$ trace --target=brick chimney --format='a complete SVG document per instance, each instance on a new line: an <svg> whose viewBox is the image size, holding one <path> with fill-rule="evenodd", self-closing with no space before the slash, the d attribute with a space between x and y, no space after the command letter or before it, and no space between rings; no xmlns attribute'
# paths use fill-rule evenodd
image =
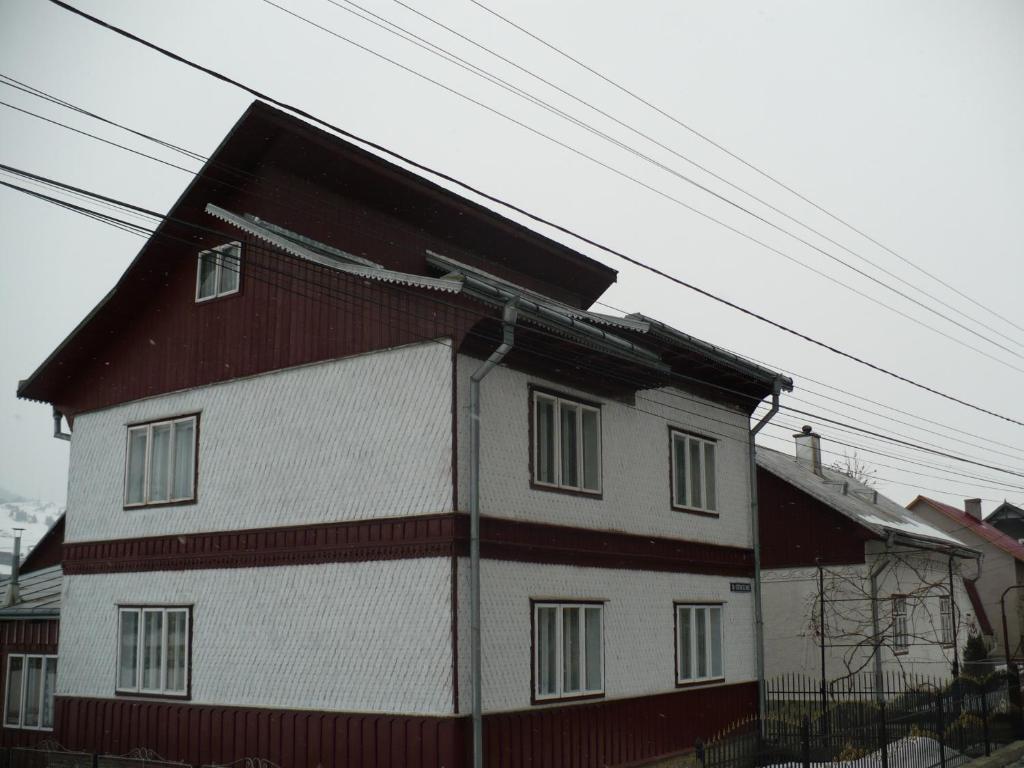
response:
<svg viewBox="0 0 1024 768"><path fill-rule="evenodd" d="M970 516L976 520L981 521L982 517L981 499L977 498L970 499L965 499L964 504L965 512Z"/></svg>
<svg viewBox="0 0 1024 768"><path fill-rule="evenodd" d="M794 435L796 447L796 457L798 464L809 469L819 476L823 476L821 458L820 435L814 433L809 425L804 425L801 433Z"/></svg>

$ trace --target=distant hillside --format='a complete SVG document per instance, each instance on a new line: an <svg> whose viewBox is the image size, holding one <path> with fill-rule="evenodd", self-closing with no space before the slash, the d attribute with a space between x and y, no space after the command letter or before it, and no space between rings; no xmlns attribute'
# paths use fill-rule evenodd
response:
<svg viewBox="0 0 1024 768"><path fill-rule="evenodd" d="M63 511L63 507L53 503L20 499L0 502L0 575L9 575L13 549L15 527L22 529L21 557L26 556L55 522ZM4 499L7 491L0 489L0 499ZM22 498L10 493L13 498Z"/></svg>
<svg viewBox="0 0 1024 768"><path fill-rule="evenodd" d="M29 501L29 499L18 495L0 486L0 503L15 502L22 502Z"/></svg>

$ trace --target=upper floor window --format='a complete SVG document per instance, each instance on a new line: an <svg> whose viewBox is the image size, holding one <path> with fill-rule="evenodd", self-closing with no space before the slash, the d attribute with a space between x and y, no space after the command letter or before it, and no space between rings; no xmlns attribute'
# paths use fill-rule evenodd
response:
<svg viewBox="0 0 1024 768"><path fill-rule="evenodd" d="M670 428L672 504L673 508L714 513L717 509L716 459L717 443L713 440Z"/></svg>
<svg viewBox="0 0 1024 768"><path fill-rule="evenodd" d="M534 697L536 701L600 695L604 692L603 631L603 605L590 603L564 603L540 602L534 604Z"/></svg>
<svg viewBox="0 0 1024 768"><path fill-rule="evenodd" d="M535 485L595 494L601 493L601 411L597 406L536 390L533 393L533 481Z"/></svg>
<svg viewBox="0 0 1024 768"><path fill-rule="evenodd" d="M199 253L197 271L196 301L198 302L235 293L239 290L241 261L241 242L231 242Z"/></svg>
<svg viewBox="0 0 1024 768"><path fill-rule="evenodd" d="M690 605L676 604L677 685L723 679L723 635L722 616L723 606L719 604Z"/></svg>
<svg viewBox="0 0 1024 768"><path fill-rule="evenodd" d="M940 640L941 644L949 646L954 645L954 615L952 597L948 596L939 596L940 618Z"/></svg>
<svg viewBox="0 0 1024 768"><path fill-rule="evenodd" d="M908 618L907 613L907 597L899 594L892 597L892 637L893 651L897 653L907 652L909 646Z"/></svg>
<svg viewBox="0 0 1024 768"><path fill-rule="evenodd" d="M197 415L128 427L125 491L125 506L131 506L192 501L195 497Z"/></svg>
<svg viewBox="0 0 1024 768"><path fill-rule="evenodd" d="M190 646L190 609L186 607L119 607L119 616L116 692L174 696L188 696Z"/></svg>
<svg viewBox="0 0 1024 768"><path fill-rule="evenodd" d="M50 655L8 654L4 716L4 727L43 730L53 729L54 700L57 666L57 657Z"/></svg>

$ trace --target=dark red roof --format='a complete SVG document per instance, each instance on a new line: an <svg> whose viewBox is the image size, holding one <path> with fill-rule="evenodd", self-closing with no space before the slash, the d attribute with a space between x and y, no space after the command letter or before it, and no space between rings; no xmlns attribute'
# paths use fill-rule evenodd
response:
<svg viewBox="0 0 1024 768"><path fill-rule="evenodd" d="M924 503L934 510L943 514L960 525L962 529L969 531L984 539L1013 556L1016 560L1024 562L1024 545L1001 531L994 526L973 517L964 511L950 505L920 495L907 505L907 509L911 509L919 502ZM959 534L954 530L953 535Z"/></svg>
<svg viewBox="0 0 1024 768"><path fill-rule="evenodd" d="M980 629L984 635L993 635L993 629L990 621L974 582L964 579L964 586L978 621Z"/></svg>

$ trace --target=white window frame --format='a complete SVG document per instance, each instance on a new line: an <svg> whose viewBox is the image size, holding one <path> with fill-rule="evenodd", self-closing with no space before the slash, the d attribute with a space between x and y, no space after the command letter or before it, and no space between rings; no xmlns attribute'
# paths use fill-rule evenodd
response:
<svg viewBox="0 0 1024 768"><path fill-rule="evenodd" d="M198 450L198 414L145 423L129 425L126 432L126 447L124 489L124 504L125 508L177 504L194 501L196 497ZM151 457L153 442L152 436L153 428L170 424L170 440L168 450L168 455L171 466L168 476L169 489L167 500L151 501ZM174 462L176 455L176 424L192 421L192 465L190 469L190 495L183 497L172 496L174 486L175 472ZM132 502L128 500L131 463L131 440L133 432L146 429L146 447L144 461L143 484L143 501Z"/></svg>
<svg viewBox="0 0 1024 768"><path fill-rule="evenodd" d="M670 458L672 475L670 492L672 508L677 510L694 511L717 514L719 505L718 500L720 485L718 481L718 472L719 462L717 452L717 441L670 426ZM700 477L701 505L690 503L694 496L694 484L696 480L690 464L690 443L699 444L701 470ZM679 443L683 448L683 458L685 467L686 489L686 499L680 500L677 496L677 484L678 468L677 457ZM708 493L707 482L708 474L706 453L709 446L714 456L714 474L715 502L713 506L708 504Z"/></svg>
<svg viewBox="0 0 1024 768"><path fill-rule="evenodd" d="M115 673L115 692L177 698L189 698L191 688L191 606L182 605L172 606L118 606L117 647ZM168 625L167 614L176 612L185 614L185 653L184 664L185 686L184 691L168 690L166 686L168 637ZM160 686L156 688L146 688L142 686L144 673L143 664L145 615L149 613L157 613L162 614L161 627ZM120 687L121 654L122 642L121 634L122 616L127 613L137 614L136 631L136 674L135 687Z"/></svg>
<svg viewBox="0 0 1024 768"><path fill-rule="evenodd" d="M940 619L939 636L940 644L944 646L951 646L955 644L954 635L954 613L952 596L948 595L939 595L939 615Z"/></svg>
<svg viewBox="0 0 1024 768"><path fill-rule="evenodd" d="M894 653L906 653L909 649L909 616L907 595L892 595L891 599L892 617L892 644Z"/></svg>
<svg viewBox="0 0 1024 768"><path fill-rule="evenodd" d="M533 602L533 659L534 701L539 702L595 697L605 695L605 649L604 604L592 602L565 602L554 600ZM581 687L579 691L564 692L563 623L563 610L579 608L580 666L580 677ZM555 693L541 694L540 689L540 624L539 615L540 609L556 609L555 631L555 663L557 686ZM586 628L585 609L599 609L601 643L600 688L590 689L586 688Z"/></svg>
<svg viewBox="0 0 1024 768"><path fill-rule="evenodd" d="M53 731L53 725L46 726L42 725L44 708L45 681L47 661L52 659L55 663L59 656L55 654L28 654L10 653L7 658L4 698L3 727L11 729L45 731ZM39 725L35 726L24 725L24 718L27 702L26 697L28 676L27 672L29 659L41 659L41 674L39 696ZM7 711L9 700L11 673L11 661L15 658L22 659L22 672L21 676L19 724L8 724ZM55 712L54 707L56 703L51 703L51 713ZM54 697L56 688L54 685Z"/></svg>
<svg viewBox="0 0 1024 768"><path fill-rule="evenodd" d="M598 496L603 493L603 449L601 408L578 400L535 389L532 393L532 428L533 484L539 487L566 490ZM576 408L576 433L578 437L578 446L576 466L578 485L573 485L562 482L561 430L561 409L562 403ZM553 443L553 455L555 482L543 481L539 479L540 467L539 413L538 400L550 401L554 406ZM597 421L597 443L596 448L598 469L597 474L597 489L584 487L584 476L583 411L595 414Z"/></svg>
<svg viewBox="0 0 1024 768"><path fill-rule="evenodd" d="M674 603L676 674L676 685L690 685L725 681L726 675L725 630L725 603ZM703 676L697 676L697 635L695 618L690 622L691 630L689 640L690 654L693 664L693 675L685 678L682 675L682 659L680 653L682 643L680 635L681 627L680 615L683 610L690 610L694 618L698 610L706 610L705 629L705 667L708 673ZM719 645L721 656L721 671L717 675L712 672L712 631L711 610L716 608L720 610L720 629Z"/></svg>
<svg viewBox="0 0 1024 768"><path fill-rule="evenodd" d="M231 241L199 252L197 260L195 301L199 303L234 294L239 292L241 285L242 246L240 241ZM233 251L237 251L238 274L234 289L225 291L221 290L221 279L223 260L223 254ZM215 269L214 290L213 294L206 296L200 296L203 257L208 254L215 254Z"/></svg>

